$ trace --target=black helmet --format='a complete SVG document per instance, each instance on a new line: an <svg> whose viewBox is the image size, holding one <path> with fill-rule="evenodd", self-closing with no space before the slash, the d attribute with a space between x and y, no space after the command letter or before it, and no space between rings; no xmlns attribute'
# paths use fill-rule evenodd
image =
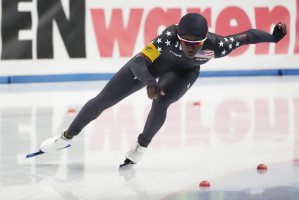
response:
<svg viewBox="0 0 299 200"><path fill-rule="evenodd" d="M197 13L189 13L185 15L181 18L181 19L178 26L178 33L181 37L185 35L189 35L198 37L199 40L203 39L206 37L208 30L208 25L206 19L201 15Z"/></svg>

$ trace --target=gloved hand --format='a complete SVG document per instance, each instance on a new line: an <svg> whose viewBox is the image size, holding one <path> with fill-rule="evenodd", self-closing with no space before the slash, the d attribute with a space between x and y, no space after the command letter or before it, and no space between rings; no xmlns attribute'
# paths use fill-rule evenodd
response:
<svg viewBox="0 0 299 200"><path fill-rule="evenodd" d="M165 94L165 93L161 88L159 84L154 80L152 80L148 82L147 85L146 90L147 88L147 94L150 99L154 99L158 97L158 95L160 95L164 96Z"/></svg>
<svg viewBox="0 0 299 200"><path fill-rule="evenodd" d="M287 33L286 24L285 24L281 22L279 22L274 28L272 35L273 35L275 43L276 43L282 39Z"/></svg>

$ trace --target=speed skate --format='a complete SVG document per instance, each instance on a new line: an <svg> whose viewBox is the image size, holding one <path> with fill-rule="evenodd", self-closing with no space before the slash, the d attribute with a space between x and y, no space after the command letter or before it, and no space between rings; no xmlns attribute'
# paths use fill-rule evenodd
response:
<svg viewBox="0 0 299 200"><path fill-rule="evenodd" d="M132 148L128 151L126 155L126 160L125 158L124 163L119 166L119 168L129 168L133 166L140 161L147 148L142 146L137 142L136 143Z"/></svg>
<svg viewBox="0 0 299 200"><path fill-rule="evenodd" d="M40 146L40 150L38 151L27 155L26 158L29 158L35 156L40 155L44 153L52 152L63 149L67 148L71 146L70 141L72 139L69 139L64 136L64 132L60 135L58 135L51 138L47 139L42 142Z"/></svg>

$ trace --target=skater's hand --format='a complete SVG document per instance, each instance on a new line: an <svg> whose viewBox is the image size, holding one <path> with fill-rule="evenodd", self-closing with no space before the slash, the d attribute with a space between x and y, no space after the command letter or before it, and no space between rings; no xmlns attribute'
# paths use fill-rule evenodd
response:
<svg viewBox="0 0 299 200"><path fill-rule="evenodd" d="M274 28L272 35L273 35L275 43L276 43L282 39L287 33L287 31L286 24L281 22L279 22Z"/></svg>
<svg viewBox="0 0 299 200"><path fill-rule="evenodd" d="M159 95L164 96L165 94L165 93L161 88L159 84L155 81L150 81L147 85L147 94L150 99L154 99L158 97Z"/></svg>

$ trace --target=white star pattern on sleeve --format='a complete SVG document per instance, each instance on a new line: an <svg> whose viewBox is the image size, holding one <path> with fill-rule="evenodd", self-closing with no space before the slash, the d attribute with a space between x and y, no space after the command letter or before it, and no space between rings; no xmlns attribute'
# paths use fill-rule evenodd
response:
<svg viewBox="0 0 299 200"><path fill-rule="evenodd" d="M167 36L171 36L171 32L169 31L167 31L166 34Z"/></svg>
<svg viewBox="0 0 299 200"><path fill-rule="evenodd" d="M223 56L227 55L232 51L237 48L241 45L241 40L240 42L237 36L237 38L233 36L231 36L227 38L221 38L220 42L219 40L218 43L218 50L220 54L221 52L221 56Z"/></svg>
<svg viewBox="0 0 299 200"><path fill-rule="evenodd" d="M181 51L182 49L180 45L180 43L177 37L175 37L175 33L171 31L167 30L163 32L162 31L162 35L157 37L154 41L155 46L160 53L162 54L162 52L166 53L169 51L167 50L172 51L176 50L177 51Z"/></svg>
<svg viewBox="0 0 299 200"><path fill-rule="evenodd" d="M165 40L167 41L165 42L167 46L170 46L170 41L169 40Z"/></svg>
<svg viewBox="0 0 299 200"><path fill-rule="evenodd" d="M223 47L223 43L224 44L221 40L219 43L219 47Z"/></svg>

